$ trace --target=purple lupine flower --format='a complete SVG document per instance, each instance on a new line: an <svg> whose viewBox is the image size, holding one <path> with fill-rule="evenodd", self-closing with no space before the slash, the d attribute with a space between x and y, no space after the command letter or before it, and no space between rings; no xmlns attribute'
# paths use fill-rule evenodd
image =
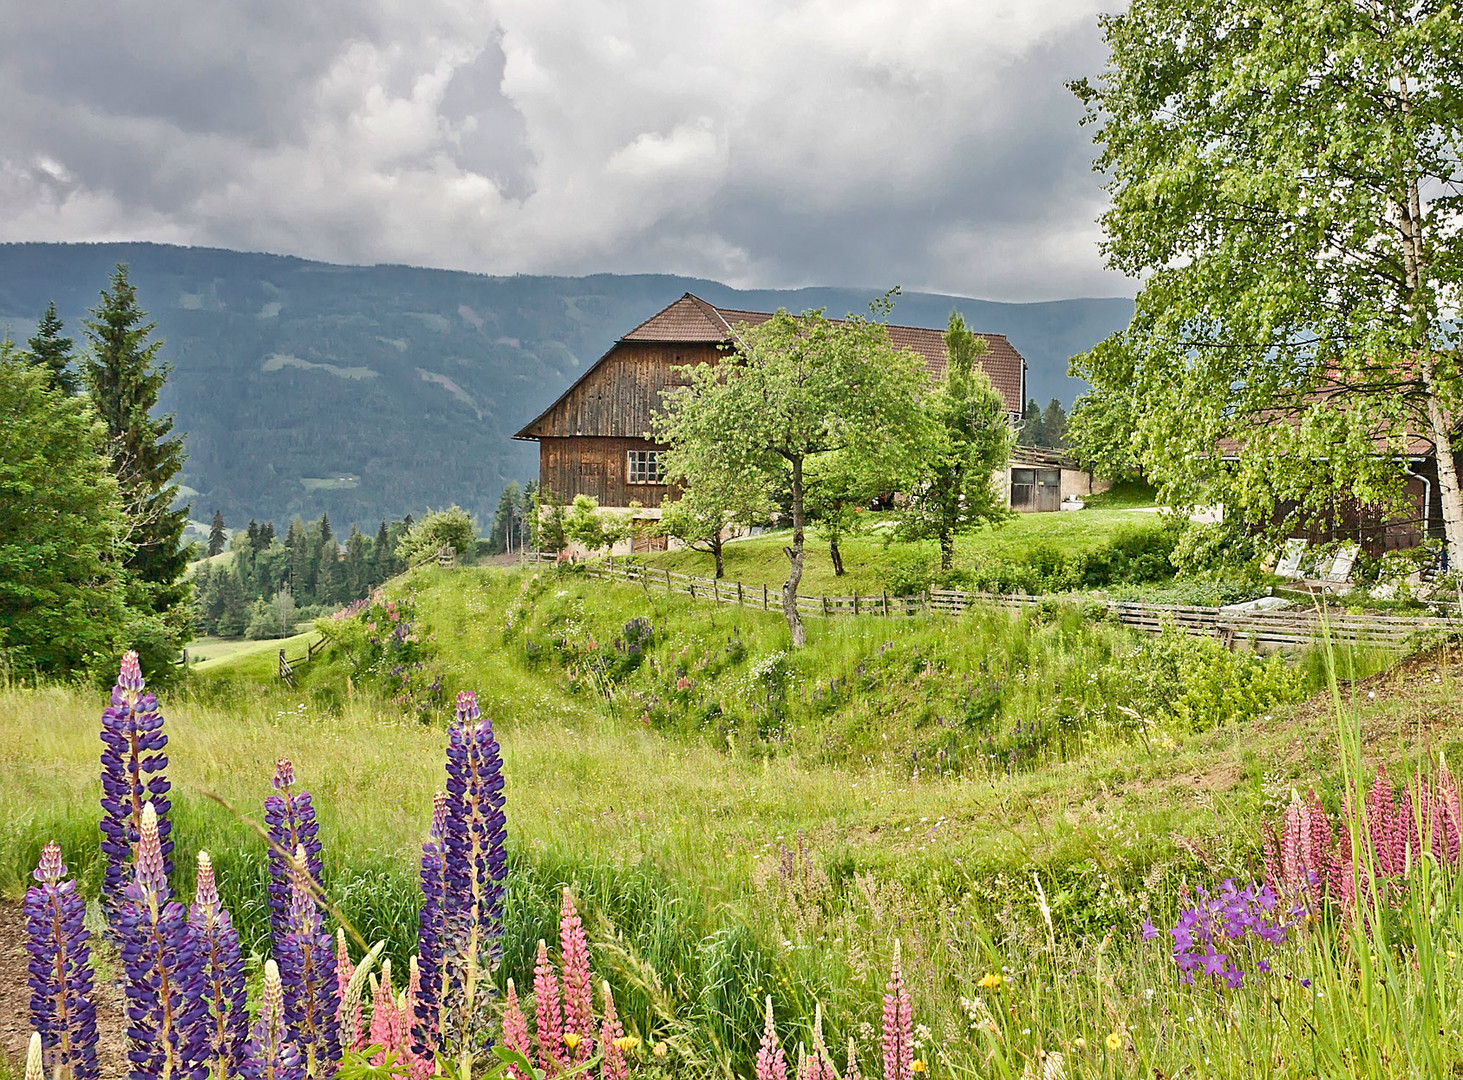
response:
<svg viewBox="0 0 1463 1080"><path fill-rule="evenodd" d="M134 857L139 838L144 804L151 804L156 814L164 874L171 874L172 844L167 814L171 806L167 794L171 787L165 775L167 738L154 694L145 692L136 652L128 652L122 659L118 680L111 693L110 705L103 711L101 732L102 838L100 847L107 859L102 896L103 905L112 922L132 876L127 865Z"/></svg>
<svg viewBox="0 0 1463 1080"><path fill-rule="evenodd" d="M218 896L211 858L201 850L199 854L195 901L189 911L188 932L199 963L197 983L187 991L202 1002L203 1051L206 1064L213 1077L229 1077L237 1074L242 1065L248 1037L248 1018L245 1006L244 974L238 935Z"/></svg>
<svg viewBox="0 0 1463 1080"><path fill-rule="evenodd" d="M96 1013L90 998L93 980L88 942L90 934L84 927L85 903L77 892L75 880L63 880L67 873L58 845L48 843L33 874L36 884L27 890L24 903L27 931L31 1026L41 1040L46 1075L59 1072L76 1080L98 1080Z"/></svg>
<svg viewBox="0 0 1463 1080"><path fill-rule="evenodd" d="M291 1040L289 1030L284 1018L284 995L280 973L275 959L265 961L263 988L258 1015L241 1073L244 1080L305 1080L306 1071L298 1046Z"/></svg>
<svg viewBox="0 0 1463 1080"><path fill-rule="evenodd" d="M422 850L420 879L424 899L419 915L418 960L420 975L420 991L415 1005L412 1030L414 1051L420 1057L429 1059L435 1054L438 1034L443 1020L442 964L445 930L444 915L448 905L448 888L444 842L447 825L448 795L440 790L434 797L432 824Z"/></svg>
<svg viewBox="0 0 1463 1080"><path fill-rule="evenodd" d="M150 802L143 806L133 883L127 888L117 923L129 1023L127 1031L131 1080L152 1080L160 1076L207 1080L202 999L188 992L198 984L200 964L180 904L171 901L162 853L158 818Z"/></svg>
<svg viewBox="0 0 1463 1080"><path fill-rule="evenodd" d="M297 848L304 845L309 879L318 887L322 880L321 843L318 838L318 826L310 792L293 792L294 768L290 759L278 759L272 785L278 794L267 796L264 801L264 814L270 843L267 854L269 873L268 895L270 911L271 938L277 951L287 929L287 911L290 900L290 862Z"/></svg>
<svg viewBox="0 0 1463 1080"><path fill-rule="evenodd" d="M444 834L448 901L444 914L448 945L443 954L443 999L450 998L454 1013L452 1036L462 1048L477 1042L477 1032L487 1025L482 1008L493 987L490 978L500 957L502 895L507 869L502 763L489 719L481 717L473 692L460 692L447 750L448 800Z"/></svg>
<svg viewBox="0 0 1463 1080"><path fill-rule="evenodd" d="M287 929L277 951L284 996L284 1013L290 1039L298 1046L309 1075L316 1078L333 1076L341 1057L338 1036L339 997L335 967L334 945L330 934L323 931L316 899L307 874L307 852L300 844L290 865L290 899L287 911Z"/></svg>

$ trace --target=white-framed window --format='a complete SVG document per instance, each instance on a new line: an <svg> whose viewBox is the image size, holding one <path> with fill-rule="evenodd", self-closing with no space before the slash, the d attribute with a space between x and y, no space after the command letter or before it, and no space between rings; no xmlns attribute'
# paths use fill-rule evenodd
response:
<svg viewBox="0 0 1463 1080"><path fill-rule="evenodd" d="M665 479L660 450L628 450L626 483L635 484L663 484Z"/></svg>

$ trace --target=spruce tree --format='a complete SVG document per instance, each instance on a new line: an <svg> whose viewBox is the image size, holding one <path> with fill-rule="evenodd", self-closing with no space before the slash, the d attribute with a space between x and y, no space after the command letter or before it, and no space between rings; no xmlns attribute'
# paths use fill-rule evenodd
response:
<svg viewBox="0 0 1463 1080"><path fill-rule="evenodd" d="M55 304L50 302L39 323L36 334L27 341L29 362L46 372L50 388L60 391L68 396L73 396L80 391L80 383L74 368L73 339L62 336L63 324L56 312Z"/></svg>
<svg viewBox="0 0 1463 1080"><path fill-rule="evenodd" d="M369 583L371 587L381 584L391 576L391 566L392 544L386 520L382 520L379 529L371 546L369 572Z"/></svg>
<svg viewBox="0 0 1463 1080"><path fill-rule="evenodd" d="M82 364L84 381L105 428L112 471L116 475L127 517L128 549L124 562L131 602L160 616L162 633L152 635L138 648L149 676L169 671L174 654L190 634L189 586L183 579L188 555L181 539L187 523L187 508L171 508L179 493L176 480L185 456L182 439L169 437L174 427L172 415L153 416L159 393L172 367L157 360L163 341L150 339L155 327L137 303L136 290L128 279L126 265L119 264L86 325L90 349Z"/></svg>
<svg viewBox="0 0 1463 1080"><path fill-rule="evenodd" d="M272 521L268 521L260 528L259 539L259 548L264 549L269 547L274 543L276 538L274 526Z"/></svg>
<svg viewBox="0 0 1463 1080"><path fill-rule="evenodd" d="M250 551L256 553L261 549L261 534L260 529L256 520L251 519L246 531L247 545Z"/></svg>
<svg viewBox="0 0 1463 1080"><path fill-rule="evenodd" d="M208 542L207 550L209 557L219 555L225 549L227 538L224 519L220 510L216 509L212 519Z"/></svg>

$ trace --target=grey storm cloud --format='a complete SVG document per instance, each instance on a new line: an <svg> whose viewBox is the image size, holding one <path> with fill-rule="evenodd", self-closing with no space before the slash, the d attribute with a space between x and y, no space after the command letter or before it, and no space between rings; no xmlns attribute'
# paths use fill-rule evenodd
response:
<svg viewBox="0 0 1463 1080"><path fill-rule="evenodd" d="M0 66L0 240L142 239L266 250L345 262L398 262L500 273L680 272L751 286L892 284L1013 300L1131 292L1131 284L1102 268L1095 220L1106 203L1066 79L1099 71L1104 59L1093 0L575 0L310 0L244 0L223 4L144 0L131 4L0 1L7 39Z"/></svg>

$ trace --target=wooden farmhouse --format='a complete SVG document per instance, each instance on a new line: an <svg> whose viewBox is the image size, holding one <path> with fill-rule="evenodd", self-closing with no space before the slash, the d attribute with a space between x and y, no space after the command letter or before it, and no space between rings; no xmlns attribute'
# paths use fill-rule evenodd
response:
<svg viewBox="0 0 1463 1080"><path fill-rule="evenodd" d="M514 436L540 443L540 486L565 505L582 493L596 499L602 508L628 508L633 501L654 518L668 490L663 481L660 458L664 448L648 437L652 414L660 407L662 391L685 382L684 366L719 362L739 325L757 325L771 318L771 313L720 308L689 293L626 333L547 408ZM1030 510L1057 510L1064 495L1091 489L1090 478L1066 460L1018 447L1007 479L1014 508ZM1002 398L1013 423L1019 423L1026 390L1026 362L1002 334L982 334L988 349L978 362ZM943 330L891 325L887 328L893 345L919 355L933 380L944 376L947 359Z"/></svg>

